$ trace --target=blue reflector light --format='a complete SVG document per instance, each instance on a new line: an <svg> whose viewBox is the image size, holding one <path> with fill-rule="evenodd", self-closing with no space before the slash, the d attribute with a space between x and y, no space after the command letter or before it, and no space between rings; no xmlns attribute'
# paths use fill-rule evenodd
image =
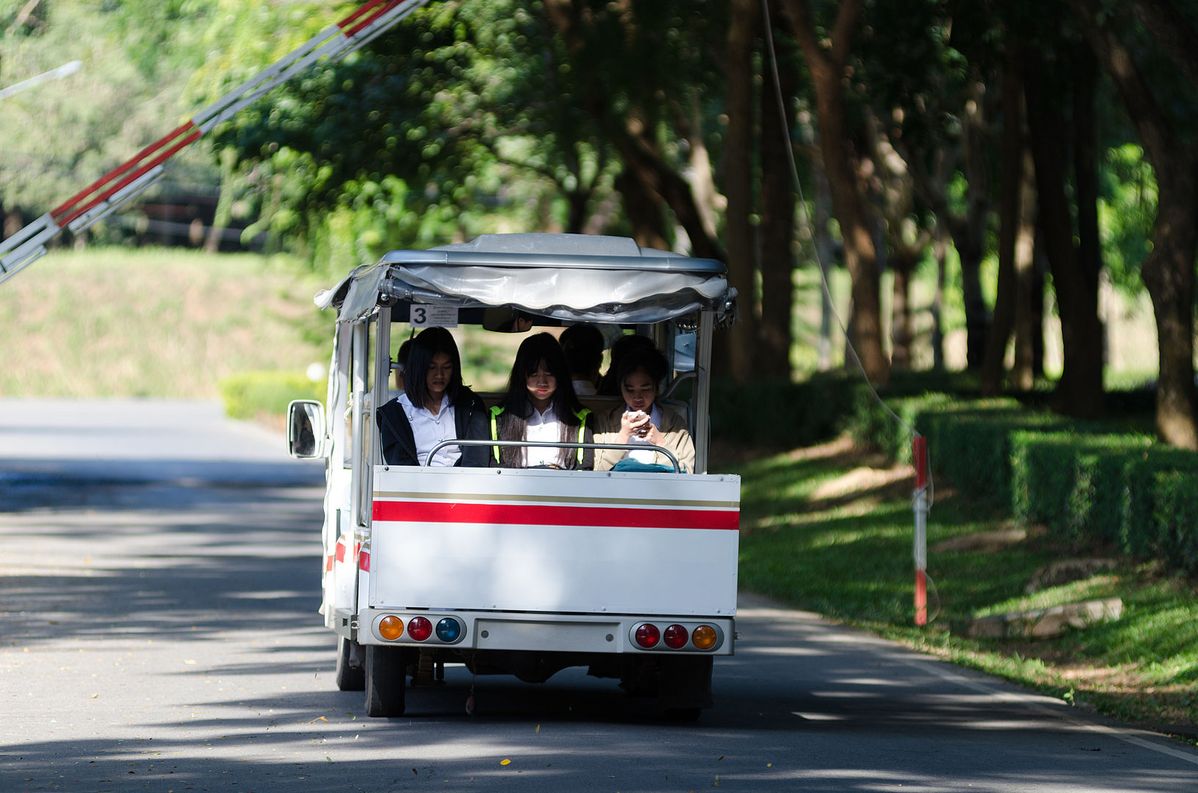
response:
<svg viewBox="0 0 1198 793"><path fill-rule="evenodd" d="M436 626L436 634L439 639L444 642L454 642L462 635L462 626L457 620L447 617L439 620Z"/></svg>

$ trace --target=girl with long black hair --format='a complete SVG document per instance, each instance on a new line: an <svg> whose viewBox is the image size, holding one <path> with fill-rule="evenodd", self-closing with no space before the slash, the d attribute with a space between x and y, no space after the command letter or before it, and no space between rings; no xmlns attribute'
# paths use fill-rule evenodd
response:
<svg viewBox="0 0 1198 793"><path fill-rule="evenodd" d="M375 420L379 428L384 462L389 465L425 465L428 454L440 441L454 439L486 440L486 409L481 399L462 382L460 354L452 336L444 327L429 327L414 337L406 362L403 393L378 409ZM428 465L487 467L486 447L448 445L441 448Z"/></svg>
<svg viewBox="0 0 1198 793"><path fill-rule="evenodd" d="M593 438L590 410L582 406L573 390L568 364L558 341L549 333L539 333L525 339L519 347L509 380L507 391L501 403L491 408L491 439L499 440L550 441L568 443L591 443ZM500 467L547 467L567 469L593 468L593 450L574 448L493 446L492 459Z"/></svg>

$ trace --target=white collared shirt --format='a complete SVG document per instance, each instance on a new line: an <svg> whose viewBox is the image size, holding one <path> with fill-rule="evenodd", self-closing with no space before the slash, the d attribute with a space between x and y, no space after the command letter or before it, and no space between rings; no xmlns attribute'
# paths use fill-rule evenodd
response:
<svg viewBox="0 0 1198 793"><path fill-rule="evenodd" d="M456 439L455 409L449 402L447 394L443 396L439 412L435 415L425 407L415 407L405 392L398 400L412 429L416 448L418 464L422 465L433 447L443 440ZM439 450L431 461L432 466L454 466L461 456L461 448L455 445L448 445Z"/></svg>
<svg viewBox="0 0 1198 793"><path fill-rule="evenodd" d="M533 409L526 423L525 440L530 441L539 441L558 442L561 438L561 426L551 403L543 413ZM528 467L559 464L561 449L556 447L524 447L524 464Z"/></svg>
<svg viewBox="0 0 1198 793"><path fill-rule="evenodd" d="M627 457L642 463L649 464L654 464L656 452L653 450L637 450L628 452ZM655 402L651 408L650 415L650 422L660 430L662 422L662 413L659 407ZM633 444L649 444L650 440L634 434L630 437L629 442ZM626 412L631 410L626 404Z"/></svg>

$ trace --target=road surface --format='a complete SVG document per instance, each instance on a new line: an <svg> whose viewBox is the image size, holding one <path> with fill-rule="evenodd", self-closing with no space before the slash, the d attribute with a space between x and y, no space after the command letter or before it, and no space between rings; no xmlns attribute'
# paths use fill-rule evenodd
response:
<svg viewBox="0 0 1198 793"><path fill-rule="evenodd" d="M613 682L566 671L540 687L502 678L479 678L475 716L464 713L470 678L451 666L444 687L411 691L403 719L366 719L361 694L337 692L333 682L334 641L318 617L322 466L288 459L280 439L256 427L224 420L215 404L191 402L84 402L0 400L0 792L13 791L736 791L1198 791L1198 752L1166 739L1089 719L1063 704L901 649L894 645L746 595L740 602L738 655L715 664L715 706L695 725L664 723L623 697Z"/></svg>

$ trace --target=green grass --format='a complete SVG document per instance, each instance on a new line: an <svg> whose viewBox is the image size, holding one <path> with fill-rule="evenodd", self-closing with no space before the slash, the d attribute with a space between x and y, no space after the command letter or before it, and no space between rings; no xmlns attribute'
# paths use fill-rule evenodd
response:
<svg viewBox="0 0 1198 793"><path fill-rule="evenodd" d="M1159 576L1154 567L1129 561L1091 578L1026 594L1025 585L1042 566L1077 553L1055 546L1042 532L1030 531L1028 539L998 551L928 551L928 573L935 587L929 593L930 626L913 626L913 591L911 479L899 480L900 471L841 443L762 458L732 466L743 477L740 579L743 588L874 631L917 648L1011 680L1114 717L1179 734L1193 742L1198 735L1198 597L1192 582ZM974 617L1113 596L1124 599L1123 618L1047 640L1000 641L967 639L959 629ZM932 510L928 531L929 548L953 537L1004 528L998 512L943 492Z"/></svg>
<svg viewBox="0 0 1198 793"><path fill-rule="evenodd" d="M54 251L0 287L0 361L0 394L7 396L213 398L222 377L238 372L267 369L302 373L310 363L328 361L333 314L319 315L311 299L326 283L313 277L292 260L245 254L217 255L174 249L96 249ZM329 328L318 337L311 330L317 326Z"/></svg>

